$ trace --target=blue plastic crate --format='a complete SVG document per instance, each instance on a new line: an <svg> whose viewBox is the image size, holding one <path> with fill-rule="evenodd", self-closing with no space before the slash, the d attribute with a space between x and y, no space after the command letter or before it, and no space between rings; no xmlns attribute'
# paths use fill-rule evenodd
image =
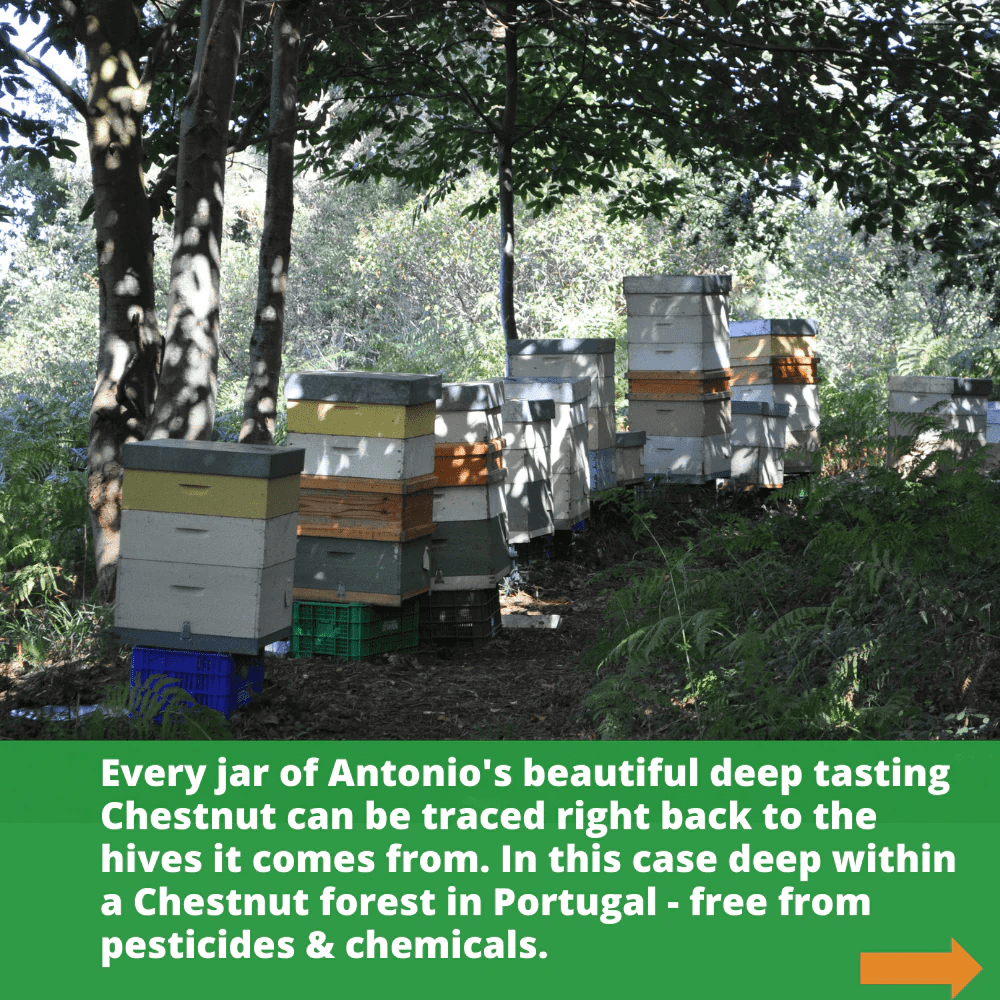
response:
<svg viewBox="0 0 1000 1000"><path fill-rule="evenodd" d="M236 660L232 654L203 652L149 647L133 647L130 681L132 689L145 683L152 676L163 676L173 678L177 684L166 685L163 690L168 692L170 687L180 687L193 697L198 704L219 711L227 718L239 708L249 703L255 694L261 694L263 682L263 657L259 655L254 658L243 656Z"/></svg>
<svg viewBox="0 0 1000 1000"><path fill-rule="evenodd" d="M615 488L617 481L615 458L615 447L589 451L590 489L596 491Z"/></svg>

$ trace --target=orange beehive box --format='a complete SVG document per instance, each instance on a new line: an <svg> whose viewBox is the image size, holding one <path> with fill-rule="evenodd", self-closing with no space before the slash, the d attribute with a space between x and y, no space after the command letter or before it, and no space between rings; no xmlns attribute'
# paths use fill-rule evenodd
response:
<svg viewBox="0 0 1000 1000"><path fill-rule="evenodd" d="M773 357L771 363L774 382L806 384L818 384L818 361L817 357L805 358L782 356L784 357Z"/></svg>
<svg viewBox="0 0 1000 1000"><path fill-rule="evenodd" d="M298 534L304 536L351 538L375 541L407 541L433 532L433 489L439 484L435 475L427 475L407 480L379 480L348 477L301 476Z"/></svg>
<svg viewBox="0 0 1000 1000"><path fill-rule="evenodd" d="M634 398L656 398L664 396L700 394L701 395L713 395L730 391L733 378L733 370L729 368L707 371L667 372L627 372L630 391Z"/></svg>
<svg viewBox="0 0 1000 1000"><path fill-rule="evenodd" d="M489 440L470 443L435 442L435 473L440 487L485 485L503 478L502 437Z"/></svg>

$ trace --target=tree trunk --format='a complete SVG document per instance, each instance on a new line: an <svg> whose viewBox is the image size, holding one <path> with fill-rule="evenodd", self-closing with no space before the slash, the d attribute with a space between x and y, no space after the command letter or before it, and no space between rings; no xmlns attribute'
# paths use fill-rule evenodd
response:
<svg viewBox="0 0 1000 1000"><path fill-rule="evenodd" d="M304 6L294 3L275 7L273 18L273 60L269 131L267 186L258 271L258 284L254 329L250 343L250 372L245 394L240 441L251 444L271 444L274 438L285 314L285 300L294 205L293 196L294 152L298 105L298 69Z"/></svg>
<svg viewBox="0 0 1000 1000"><path fill-rule="evenodd" d="M159 385L148 434L150 438L212 439L216 407L219 334L219 297L226 151L242 34L243 0L208 0L203 4L194 73L182 116L178 159L174 242L165 343Z"/></svg>
<svg viewBox="0 0 1000 1000"><path fill-rule="evenodd" d="M518 340L514 306L514 200L512 154L515 135L518 89L517 3L507 2L505 6L505 103L497 140L500 219L500 306L502 328L507 340Z"/></svg>
<svg viewBox="0 0 1000 1000"><path fill-rule="evenodd" d="M142 175L142 99L138 92L139 26L132 0L101 0L90 7L85 41L89 82L87 129L94 195L94 215L99 272L99 344L95 388L90 411L88 453L88 502L91 510L100 600L114 602L119 541L122 467L120 461L121 445L141 438L154 399L161 344L155 311L152 222Z"/></svg>

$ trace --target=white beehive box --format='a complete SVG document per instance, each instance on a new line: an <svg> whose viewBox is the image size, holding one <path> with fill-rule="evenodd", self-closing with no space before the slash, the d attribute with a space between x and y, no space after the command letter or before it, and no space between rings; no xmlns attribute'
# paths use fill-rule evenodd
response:
<svg viewBox="0 0 1000 1000"><path fill-rule="evenodd" d="M786 440L786 423L789 411L787 405L745 401L732 403L732 454L731 477L735 482L753 484L771 488L779 488L783 485L784 471L784 452Z"/></svg>
<svg viewBox="0 0 1000 1000"><path fill-rule="evenodd" d="M216 442L157 440L123 445L122 455L124 467L118 592L115 610L115 631L133 644L204 651L255 654L267 644L290 635L300 473L304 457L301 450Z"/></svg>
<svg viewBox="0 0 1000 1000"><path fill-rule="evenodd" d="M641 430L617 433L615 453L617 486L634 485L645 481L645 468L643 464L643 452L646 441L646 432Z"/></svg>
<svg viewBox="0 0 1000 1000"><path fill-rule="evenodd" d="M552 421L555 415L555 403L551 400L531 400L511 399L504 402L502 410L505 446L505 463L508 475L505 486L508 517L509 540L514 544L528 542L533 538L553 533L554 527L553 513L554 507L551 485L551 461Z"/></svg>
<svg viewBox="0 0 1000 1000"><path fill-rule="evenodd" d="M643 456L643 460L646 476L664 476L668 481L693 484L729 478L731 465L731 446L729 433L710 437L679 437L647 435Z"/></svg>
<svg viewBox="0 0 1000 1000"><path fill-rule="evenodd" d="M895 441L889 445L888 464L904 471L933 451L949 451L961 458L968 457L988 444L989 426L988 398L992 390L992 379L942 377L890 376L888 380L889 398L889 437Z"/></svg>
<svg viewBox="0 0 1000 1000"><path fill-rule="evenodd" d="M692 276L653 275L649 276L626 276L623 281L627 315L627 338L629 344L716 344L720 351L728 349L728 297L731 287L731 278L727 275Z"/></svg>

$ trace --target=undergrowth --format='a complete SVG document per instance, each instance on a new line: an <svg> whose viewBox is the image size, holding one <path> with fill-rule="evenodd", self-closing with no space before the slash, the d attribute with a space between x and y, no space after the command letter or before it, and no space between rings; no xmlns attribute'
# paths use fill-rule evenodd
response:
<svg viewBox="0 0 1000 1000"><path fill-rule="evenodd" d="M907 480L891 470L869 468L865 474L847 473L813 482L808 499L798 504L772 500L748 513L710 507L689 520L689 536L660 547L654 517L671 517L667 510L626 504L638 537L646 537L651 547L620 574L628 578L608 606L606 636L585 661L599 675L587 707L607 738L628 736L653 705L663 737L748 738L898 738L971 733L985 729L998 698L1000 641L992 621L995 581L1000 570L1000 486L974 471L944 469L934 476Z"/></svg>

